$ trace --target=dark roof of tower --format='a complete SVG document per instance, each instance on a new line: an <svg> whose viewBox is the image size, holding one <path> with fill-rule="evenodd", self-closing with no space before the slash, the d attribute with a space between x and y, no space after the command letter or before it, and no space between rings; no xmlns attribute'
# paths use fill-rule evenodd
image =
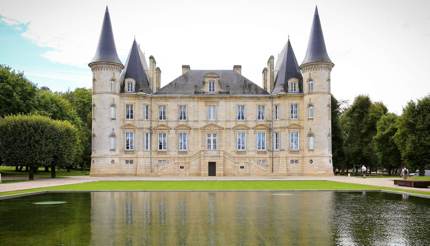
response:
<svg viewBox="0 0 430 246"><path fill-rule="evenodd" d="M274 87L271 93L287 92L288 80L292 78L296 78L300 81L304 80L303 79L298 63L289 39L288 39L287 43L284 48L281 54L278 58L280 65L277 69L278 69L276 74Z"/></svg>
<svg viewBox="0 0 430 246"><path fill-rule="evenodd" d="M142 63L141 53L136 40L134 40L126 63L125 68L121 77L124 79L131 78L135 80L135 92L144 92L149 94L152 93L150 86L149 80ZM122 83L121 91L124 92L124 83Z"/></svg>
<svg viewBox="0 0 430 246"><path fill-rule="evenodd" d="M114 39L111 23L108 7L106 7L102 28L100 35L98 44L96 52L94 57L90 63L100 62L104 62L122 64L118 57L115 44Z"/></svg>
<svg viewBox="0 0 430 246"><path fill-rule="evenodd" d="M242 75L232 70L190 70L177 78L156 92L156 94L190 95L203 94L203 85L204 79L207 74L216 74L219 78L222 94L237 95L269 95L266 91Z"/></svg>
<svg viewBox="0 0 430 246"><path fill-rule="evenodd" d="M306 55L302 64L318 62L327 62L332 63L327 53L323 34L317 7L316 6L315 10L312 26L308 44Z"/></svg>

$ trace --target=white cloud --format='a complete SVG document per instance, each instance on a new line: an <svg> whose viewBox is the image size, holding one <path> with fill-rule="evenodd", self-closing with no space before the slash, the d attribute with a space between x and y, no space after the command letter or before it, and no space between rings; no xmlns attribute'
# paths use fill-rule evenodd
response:
<svg viewBox="0 0 430 246"><path fill-rule="evenodd" d="M303 59L310 29L315 1L270 0L266 1L205 1L177 0L115 1L65 1L49 0L35 1L13 0L0 0L0 15L7 17L11 24L19 22L28 23L28 30L23 35L41 46L53 48L42 56L52 61L84 68L93 56L98 40L105 4L109 5L118 52L124 62L135 35L147 55L154 55L162 71L162 84L166 84L180 74L181 64L190 64L192 68L231 69L234 64L242 64L243 74L255 82L261 85L261 71L269 56L279 54L289 34L299 63ZM430 84L426 78L430 61L427 57L430 53L430 18L428 1L416 1L412 4L406 1L347 1L338 0L334 1L317 1L329 54L336 64L332 76L334 95L340 99L352 99L359 94L369 94L374 101L382 101L388 105L390 110L400 113L403 105L409 100L424 96L430 92Z"/></svg>

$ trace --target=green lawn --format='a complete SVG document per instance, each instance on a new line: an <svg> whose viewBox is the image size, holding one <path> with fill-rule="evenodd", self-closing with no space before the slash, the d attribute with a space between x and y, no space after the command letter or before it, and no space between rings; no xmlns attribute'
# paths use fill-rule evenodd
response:
<svg viewBox="0 0 430 246"><path fill-rule="evenodd" d="M10 182L20 182L27 181L28 173L24 171L19 172L15 171L15 167L13 166L0 166L0 173L2 174L2 178L12 177L17 179L7 180L3 180L3 183ZM66 172L68 171L64 169L59 169L56 173L56 177L61 178L59 177L74 176L84 176L89 175L89 171L87 170L82 171L80 170L70 170L70 172ZM50 178L50 172L45 172L43 167L39 167L38 171L35 175L35 179L40 178Z"/></svg>
<svg viewBox="0 0 430 246"><path fill-rule="evenodd" d="M328 181L98 181L96 182L91 182L71 185L67 185L10 192L1 192L0 196L14 195L21 194L45 191L140 191L163 190L190 190L194 191L203 190L254 190L258 191L271 190L382 190L404 192L419 194L430 195L430 192L410 190L399 188L385 188L374 186Z"/></svg>

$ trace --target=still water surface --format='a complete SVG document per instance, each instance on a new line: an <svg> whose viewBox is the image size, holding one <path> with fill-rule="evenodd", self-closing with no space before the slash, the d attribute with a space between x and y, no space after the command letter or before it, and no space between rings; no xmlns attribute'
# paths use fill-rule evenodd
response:
<svg viewBox="0 0 430 246"><path fill-rule="evenodd" d="M0 245L239 245L430 245L430 200L393 194L374 192L362 192L297 191L293 192L123 192L55 193L30 196L0 201Z"/></svg>

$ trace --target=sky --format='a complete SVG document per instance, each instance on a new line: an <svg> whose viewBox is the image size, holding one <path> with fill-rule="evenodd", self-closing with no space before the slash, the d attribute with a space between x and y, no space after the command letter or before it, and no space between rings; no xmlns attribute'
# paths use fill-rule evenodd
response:
<svg viewBox="0 0 430 246"><path fill-rule="evenodd" d="M430 10L430 1L424 0L316 0L261 0L257 1L233 0L142 0L138 1L124 0L40 0L36 1L20 0L0 0L0 62L24 73L28 78L39 86L46 86L55 91L65 91L76 87L91 87L91 72L87 65L95 54L106 4L109 8L117 50L121 59L124 63L135 37L147 57L153 54L162 72L162 87L181 74L181 64L188 64L194 69L231 69L236 64L242 65L242 74L262 87L262 71L270 55L278 56L289 36L299 64L303 59L306 51L315 5L318 7L327 48L330 58L335 64L331 77L333 94L337 99L352 102L356 95L369 95L373 101L382 101L391 112L400 113L407 102L430 94Z"/></svg>

